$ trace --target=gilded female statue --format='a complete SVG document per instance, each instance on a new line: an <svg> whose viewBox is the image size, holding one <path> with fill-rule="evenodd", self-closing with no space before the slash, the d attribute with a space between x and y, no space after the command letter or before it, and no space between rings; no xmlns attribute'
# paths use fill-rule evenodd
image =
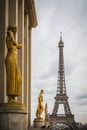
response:
<svg viewBox="0 0 87 130"><path fill-rule="evenodd" d="M45 91L41 90L39 95L38 98L38 105L37 109L36 114L37 119L43 119L41 116L41 115L44 110L43 99L43 94L44 92Z"/></svg>
<svg viewBox="0 0 87 130"><path fill-rule="evenodd" d="M46 102L45 107L45 121L48 121L48 106Z"/></svg>
<svg viewBox="0 0 87 130"><path fill-rule="evenodd" d="M7 55L5 60L6 70L6 89L7 95L9 98L9 102L14 102L16 101L15 97L20 96L21 88L21 83L22 83L20 71L18 66L17 57L17 49L20 49L22 46L22 44L18 43L20 44L16 43L15 36L17 32L17 26L13 25L11 27L10 25L7 29L6 45L7 47Z"/></svg>

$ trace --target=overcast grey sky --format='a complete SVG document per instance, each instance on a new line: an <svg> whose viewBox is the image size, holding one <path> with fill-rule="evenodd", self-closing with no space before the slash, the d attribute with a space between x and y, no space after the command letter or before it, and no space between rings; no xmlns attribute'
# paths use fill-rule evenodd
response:
<svg viewBox="0 0 87 130"><path fill-rule="evenodd" d="M37 16L38 21L38 25L37 27L33 29L32 38L32 119L36 118L35 117L35 113L37 106L37 104L38 100L37 100L39 93L41 89L44 89L44 104L48 102L49 112L51 114L53 109L54 103L55 102L54 97L56 96L57 84L58 59L58 55L59 51L58 48L58 44L60 37L60 31L62 31L62 36L64 43L64 59L66 84L67 94L69 97L69 102L71 109L72 112L75 116L75 120L78 121L87 122L87 0L35 0Z"/></svg>

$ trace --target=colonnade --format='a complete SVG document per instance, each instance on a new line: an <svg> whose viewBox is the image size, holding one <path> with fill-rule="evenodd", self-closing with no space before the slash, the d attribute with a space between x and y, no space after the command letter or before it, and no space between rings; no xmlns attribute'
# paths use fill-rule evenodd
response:
<svg viewBox="0 0 87 130"><path fill-rule="evenodd" d="M27 111L29 114L29 124L30 126L31 112L31 37L32 27L36 27L37 25L37 21L35 9L34 2L33 0L0 0L0 76L0 104L1 102L5 102L7 101L6 90L6 77L4 61L6 54L6 50L5 39L8 25L17 25L18 27L18 32L16 37L16 41L22 43L22 50L21 48L18 52L18 61L19 67L21 71L22 77L22 87L21 96L17 99L19 100L26 105Z"/></svg>

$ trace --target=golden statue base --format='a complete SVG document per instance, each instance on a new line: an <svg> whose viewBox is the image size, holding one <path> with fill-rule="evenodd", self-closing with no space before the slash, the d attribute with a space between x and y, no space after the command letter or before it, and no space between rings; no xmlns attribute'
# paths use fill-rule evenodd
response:
<svg viewBox="0 0 87 130"><path fill-rule="evenodd" d="M45 121L42 119L35 118L34 123L34 127L42 128L40 127L45 126Z"/></svg>
<svg viewBox="0 0 87 130"><path fill-rule="evenodd" d="M24 111L26 111L25 105L20 102L9 102L7 103L1 103L0 106L0 111L5 111L3 112L7 111L9 112L12 111L10 112L15 111L21 111L19 112Z"/></svg>
<svg viewBox="0 0 87 130"><path fill-rule="evenodd" d="M50 127L50 123L47 121L45 121L45 127L48 128Z"/></svg>
<svg viewBox="0 0 87 130"><path fill-rule="evenodd" d="M1 103L0 106L0 130L14 130L12 129L17 130L27 130L28 128L28 114L26 110L25 105L19 102L9 102L7 103Z"/></svg>

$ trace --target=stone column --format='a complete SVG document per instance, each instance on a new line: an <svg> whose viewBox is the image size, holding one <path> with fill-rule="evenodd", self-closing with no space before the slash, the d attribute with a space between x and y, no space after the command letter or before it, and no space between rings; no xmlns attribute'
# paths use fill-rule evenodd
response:
<svg viewBox="0 0 87 130"><path fill-rule="evenodd" d="M0 93L1 91L0 96L0 102L6 102L7 101L6 92L6 81L5 66L5 62L4 64L6 53L6 44L5 43L6 33L8 25L8 5L9 1L7 0L0 0L0 35L1 33L0 40L0 69L1 67L0 72L0 76L1 74L0 79Z"/></svg>
<svg viewBox="0 0 87 130"><path fill-rule="evenodd" d="M18 56L19 67L22 75L22 86L21 97L20 95L19 99L23 104L24 102L24 0L18 0L18 42L22 43L22 49L19 49Z"/></svg>
<svg viewBox="0 0 87 130"><path fill-rule="evenodd" d="M9 0L9 25L14 24L18 25L18 0Z"/></svg>
<svg viewBox="0 0 87 130"><path fill-rule="evenodd" d="M5 86L4 81L4 62L5 48L5 3L6 5L5 0L0 0L0 36L1 34L0 39L0 102L4 102L4 84Z"/></svg>
<svg viewBox="0 0 87 130"><path fill-rule="evenodd" d="M29 113L28 118L29 126L31 126L31 49L32 51L31 46L31 33L32 29L33 28L29 27L29 36L27 37L29 37L28 50L28 87L29 91L28 96L28 108L29 110L28 109Z"/></svg>
<svg viewBox="0 0 87 130"><path fill-rule="evenodd" d="M29 74L28 69L28 19L29 21L28 17L29 18L28 14L25 14L24 19L24 102L26 106L28 112L28 72Z"/></svg>
<svg viewBox="0 0 87 130"><path fill-rule="evenodd" d="M5 37L6 39L8 25L8 12L9 4L9 0L5 0L6 4L5 5ZM6 89L6 74L5 63L4 65L4 102L7 102ZM5 58L7 53L6 44L5 45L5 51L4 60Z"/></svg>
<svg viewBox="0 0 87 130"><path fill-rule="evenodd" d="M9 0L9 20L8 24L10 25L14 24L14 25L18 26L18 0ZM18 36L16 36L16 41L18 38Z"/></svg>

